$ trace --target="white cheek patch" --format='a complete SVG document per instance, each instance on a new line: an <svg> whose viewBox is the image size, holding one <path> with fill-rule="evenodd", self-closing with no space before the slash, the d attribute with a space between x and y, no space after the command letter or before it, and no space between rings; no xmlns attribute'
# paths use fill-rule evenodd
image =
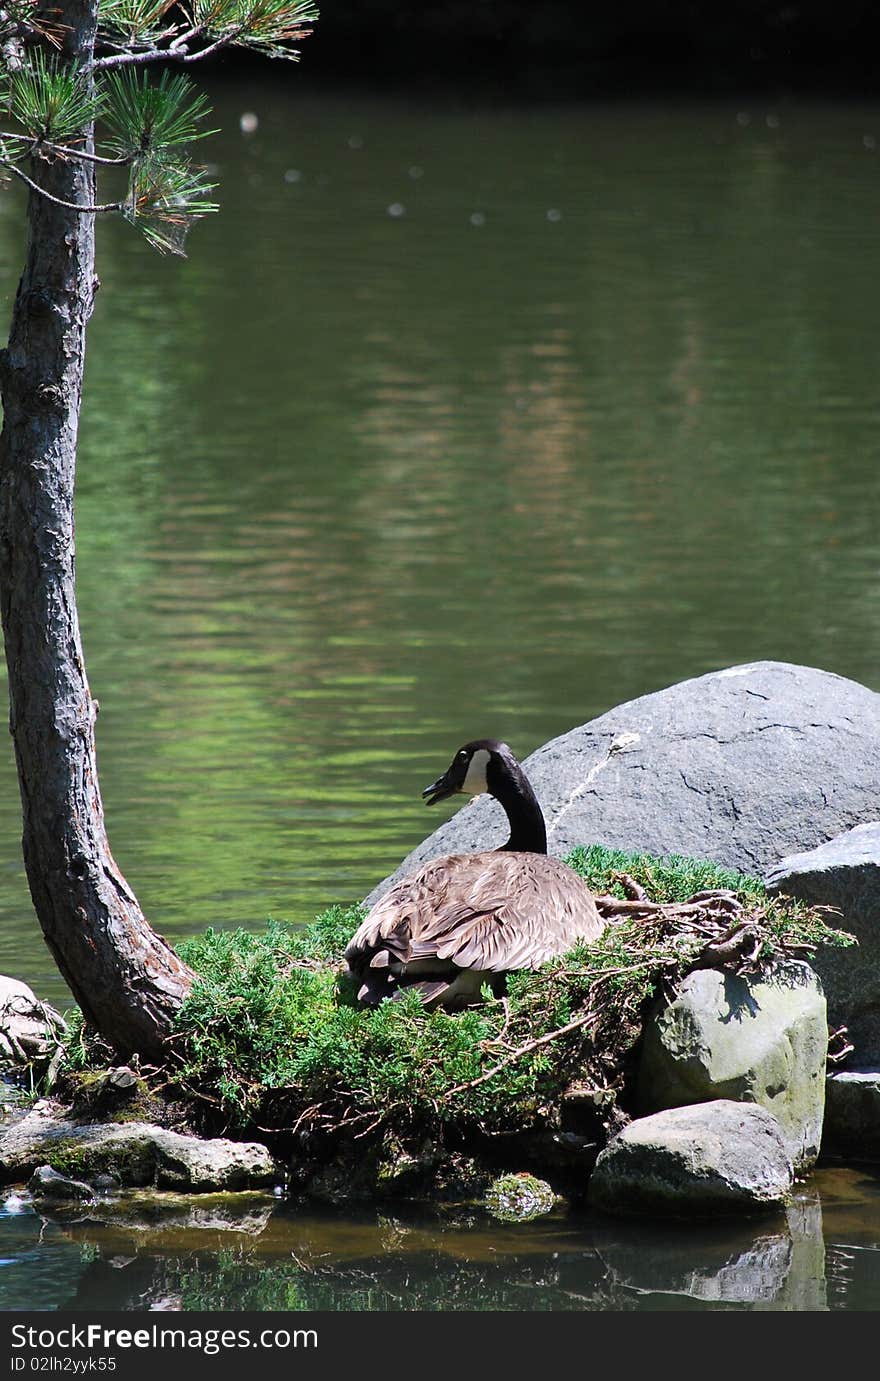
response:
<svg viewBox="0 0 880 1381"><path fill-rule="evenodd" d="M476 795L488 791L486 770L490 755L488 751L483 749L478 749L473 754L465 777L460 790L465 793Z"/></svg>

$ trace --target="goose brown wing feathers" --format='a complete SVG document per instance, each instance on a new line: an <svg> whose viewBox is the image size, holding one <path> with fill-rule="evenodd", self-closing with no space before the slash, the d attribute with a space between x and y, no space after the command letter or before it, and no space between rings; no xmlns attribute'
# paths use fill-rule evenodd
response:
<svg viewBox="0 0 880 1381"><path fill-rule="evenodd" d="M578 939L597 939L604 927L588 888L561 860L540 854L495 851L444 857L430 862L417 873L395 885L374 907L354 936L345 954L351 967L424 964L436 959L462 968L499 973L519 968L534 968L571 948Z"/></svg>

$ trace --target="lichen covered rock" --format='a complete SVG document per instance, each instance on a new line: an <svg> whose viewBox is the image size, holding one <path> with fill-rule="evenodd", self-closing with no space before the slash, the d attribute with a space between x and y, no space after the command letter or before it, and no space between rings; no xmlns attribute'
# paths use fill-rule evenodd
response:
<svg viewBox="0 0 880 1381"><path fill-rule="evenodd" d="M768 1109L778 1121L791 1162L799 1172L812 1167L818 1155L822 1138L827 1040L826 1006L820 983L810 967L802 962L779 964L760 976L741 976L713 969L695 970L678 983L673 997L656 1002L646 1023L638 1079L638 1110L643 1113L719 1099L756 1103Z"/></svg>
<svg viewBox="0 0 880 1381"><path fill-rule="evenodd" d="M490 1186L485 1196L484 1202L489 1212L498 1219L509 1222L527 1221L543 1215L551 1211L557 1201L557 1196L549 1184L526 1172L512 1172L499 1177Z"/></svg>
<svg viewBox="0 0 880 1381"><path fill-rule="evenodd" d="M260 1143L236 1142L221 1138L202 1139L140 1122L81 1124L61 1118L50 1104L44 1102L0 1135L0 1181L9 1182L26 1178L42 1165L47 1165L61 1175L91 1183L97 1175L114 1175L121 1186L150 1186L193 1193L250 1188L273 1184L278 1174L268 1149Z"/></svg>

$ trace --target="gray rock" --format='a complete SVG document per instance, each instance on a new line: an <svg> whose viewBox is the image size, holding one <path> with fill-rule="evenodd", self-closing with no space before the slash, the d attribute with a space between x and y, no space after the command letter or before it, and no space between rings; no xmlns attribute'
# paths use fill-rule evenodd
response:
<svg viewBox="0 0 880 1381"><path fill-rule="evenodd" d="M809 851L788 856L766 871L765 880L770 891L786 893L812 904L837 907L841 914L828 920L856 936L859 945L847 948L820 947L811 961L822 980L828 1003L828 1020L832 1028L846 1025L857 1063L868 1065L880 1064L880 824L875 820L856 826Z"/></svg>
<svg viewBox="0 0 880 1381"><path fill-rule="evenodd" d="M523 762L547 818L549 852L562 857L577 845L592 843L661 855L675 853L713 861L756 875L786 852L811 848L875 814L880 767L880 695L855 682L818 669L765 661L710 673L626 703L544 745ZM506 838L506 822L498 803L485 795L467 805L416 848L391 877L374 889L366 901L375 902L392 880L438 854L495 847ZM499 725L474 729L498 733Z"/></svg>
<svg viewBox="0 0 880 1381"><path fill-rule="evenodd" d="M590 1203L606 1211L621 1214L650 1214L681 1217L754 1211L783 1207L793 1186L793 1170L779 1125L773 1115L759 1105L718 1100L711 1102L670 1109L633 1121L601 1152L589 1184Z"/></svg>
<svg viewBox="0 0 880 1381"><path fill-rule="evenodd" d="M219 1138L203 1139L153 1128L156 1151L156 1187L189 1192L206 1192L220 1190L234 1190L271 1185L277 1177L275 1164L267 1148L259 1143L241 1143Z"/></svg>
<svg viewBox="0 0 880 1381"><path fill-rule="evenodd" d="M259 1143L244 1143L221 1139L199 1139L140 1122L96 1124L79 1124L58 1116L51 1104L40 1104L16 1124L0 1133L0 1180L7 1182L28 1177L39 1165L48 1164L58 1172L87 1180L100 1175L114 1175L122 1186L150 1186L196 1193L258 1187L272 1184L277 1176L274 1162L266 1147Z"/></svg>
<svg viewBox="0 0 880 1381"><path fill-rule="evenodd" d="M880 1069L868 1070L841 1070L829 1074L826 1083L826 1113L823 1151L865 1159L880 1159Z"/></svg>
<svg viewBox="0 0 880 1381"><path fill-rule="evenodd" d="M82 1181L74 1180L58 1173L48 1165L41 1165L35 1170L28 1184L28 1188L35 1200L72 1201L90 1200L93 1196L93 1189Z"/></svg>
<svg viewBox="0 0 880 1381"><path fill-rule="evenodd" d="M60 1037L66 1029L64 1020L55 1009L39 1000L27 984L15 979L0 975L0 1066L13 1067L51 1058L58 1048Z"/></svg>
<svg viewBox="0 0 880 1381"><path fill-rule="evenodd" d="M637 1083L638 1109L642 1113L719 1099L760 1104L774 1115L780 1127L789 1157L798 1172L811 1168L818 1156L822 1137L827 1043L826 1005L821 986L808 964L789 961L758 977L742 977L712 969L693 971L678 984L673 997L656 1002L646 1023Z"/></svg>

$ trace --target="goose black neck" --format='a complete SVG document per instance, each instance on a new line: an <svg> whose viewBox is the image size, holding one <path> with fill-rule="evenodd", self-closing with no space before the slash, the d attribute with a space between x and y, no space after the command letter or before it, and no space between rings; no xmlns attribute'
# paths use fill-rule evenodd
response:
<svg viewBox="0 0 880 1381"><path fill-rule="evenodd" d="M502 847L504 851L519 851L547 854L547 839L545 822L538 800L527 778L517 765L514 771L510 767L501 778L490 785L491 793L501 804L507 816L510 828L510 837Z"/></svg>

